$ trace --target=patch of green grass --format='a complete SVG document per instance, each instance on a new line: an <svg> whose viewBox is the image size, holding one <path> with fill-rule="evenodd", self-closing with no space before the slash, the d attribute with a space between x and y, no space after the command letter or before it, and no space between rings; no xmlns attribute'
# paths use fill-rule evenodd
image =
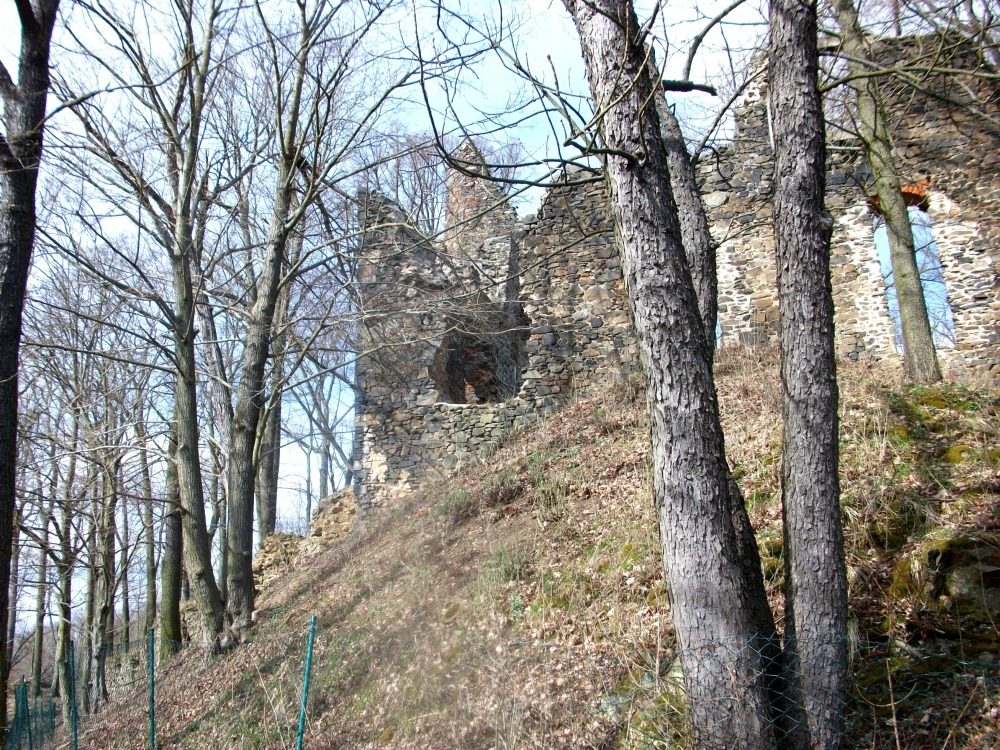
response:
<svg viewBox="0 0 1000 750"><path fill-rule="evenodd" d="M438 504L432 508L432 515L442 520L450 526L456 526L467 520L474 518L481 512L482 506L479 497L465 490L452 490L446 494Z"/></svg>
<svg viewBox="0 0 1000 750"><path fill-rule="evenodd" d="M512 469L507 469L487 481L482 491L482 505L488 508L496 508L508 505L517 500L524 493L524 486Z"/></svg>
<svg viewBox="0 0 1000 750"><path fill-rule="evenodd" d="M492 597L498 589L506 584L526 579L530 572L530 562L527 549L521 545L505 546L501 545L494 548L492 553L479 570L474 588L481 597Z"/></svg>

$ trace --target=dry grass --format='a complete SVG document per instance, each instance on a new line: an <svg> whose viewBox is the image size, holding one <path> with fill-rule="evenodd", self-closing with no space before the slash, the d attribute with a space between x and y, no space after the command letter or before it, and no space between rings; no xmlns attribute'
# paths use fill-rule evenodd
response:
<svg viewBox="0 0 1000 750"><path fill-rule="evenodd" d="M665 733L683 707L663 695L673 644L649 484L649 448L643 406L624 388L577 402L538 428L509 440L489 462L380 514L339 546L302 559L261 597L254 643L210 664L192 651L171 662L159 687L162 748L282 748L292 746L308 616L315 613L319 620L306 746L317 748L638 748L636 736ZM888 368L847 363L841 371L843 483L853 613L863 636L909 639L920 636L913 603L884 596L894 561L928 529L946 524L997 529L996 438L998 392L952 388L901 392ZM718 357L718 389L729 455L760 537L776 609L780 604L780 386L775 355L768 351L725 350ZM126 747L143 736L141 711L108 716L88 747ZM961 719L971 727L993 708L973 701ZM955 443L970 446L963 462L948 465L940 460ZM935 613L937 624L953 615Z"/></svg>

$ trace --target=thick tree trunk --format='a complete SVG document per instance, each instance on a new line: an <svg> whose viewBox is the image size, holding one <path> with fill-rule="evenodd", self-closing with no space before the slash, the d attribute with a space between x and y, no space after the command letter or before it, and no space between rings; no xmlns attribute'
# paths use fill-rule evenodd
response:
<svg viewBox="0 0 1000 750"><path fill-rule="evenodd" d="M795 728L797 738L805 728L804 747L828 750L839 748L843 739L847 675L847 587L839 502L838 455L838 396L834 342L834 310L829 268L832 219L824 205L825 177L825 139L823 113L817 82L818 66L816 4L795 0L770 0L770 106L775 157L774 229L780 314L781 366L784 402L783 414L782 493L786 579L785 658L798 717L806 723Z"/></svg>
<svg viewBox="0 0 1000 750"><path fill-rule="evenodd" d="M254 505L256 478L254 455L259 422L264 403L263 387L265 366L268 355L285 237L284 224L288 203L286 198L285 214L281 214L280 231L276 226L269 241L267 257L258 287L258 298L253 310L245 339L241 380L237 393L229 468L229 484L230 496L228 524L229 554L229 583L227 601L228 620L237 642L251 625L254 597L252 568Z"/></svg>
<svg viewBox="0 0 1000 750"><path fill-rule="evenodd" d="M5 635L6 640L5 655L5 663L9 665L12 661L15 647L18 591L19 585L21 548L19 523L15 522L9 583L8 601L10 602L10 610Z"/></svg>
<svg viewBox="0 0 1000 750"><path fill-rule="evenodd" d="M700 748L774 748L761 639L771 640L771 632L760 633L758 617L766 607L746 585L739 536L733 522L734 505L711 368L711 351L681 236L654 99L660 85L651 78L645 48L631 4L622 0L565 0L579 32L596 109L604 113L599 127L608 153L606 160L631 305L647 380L653 450L654 494L658 515L663 563L682 662L695 741ZM763 582L752 588L763 592Z"/></svg>
<svg viewBox="0 0 1000 750"><path fill-rule="evenodd" d="M17 3L21 25L21 42L16 86L7 70L2 71L6 80L2 91L5 134L0 140L0 632L6 633L10 603L9 592L16 498L18 369L23 307L36 227L35 195L42 150L47 93L50 85L49 68L50 42L58 7L58 0L42 0L32 3ZM4 740L7 721L7 682L9 667L7 648L0 649L0 743Z"/></svg>
<svg viewBox="0 0 1000 750"><path fill-rule="evenodd" d="M72 719L72 697L70 691L72 683L69 666L69 644L72 637L72 566L65 563L69 558L67 554L57 566L58 574L58 616L55 661L58 671L59 693L64 724L69 725ZM62 549L67 552L68 545Z"/></svg>
<svg viewBox="0 0 1000 750"><path fill-rule="evenodd" d="M709 348L714 355L718 312L718 302L716 254L717 245L711 236L706 213L697 184L696 174L687 149L680 126L672 110L662 95L656 98L657 110L660 120L660 131L666 151L671 190L677 207L682 242L688 261Z"/></svg>
<svg viewBox="0 0 1000 750"><path fill-rule="evenodd" d="M323 499L330 494L330 471L331 467L330 450L325 438L321 437L321 444L322 448L320 456L319 477L319 498ZM311 496L307 499L311 500Z"/></svg>
<svg viewBox="0 0 1000 750"><path fill-rule="evenodd" d="M92 563L95 573L93 618L91 622L91 681L89 685L91 712L98 712L108 700L106 677L106 666L113 644L113 634L116 574L115 551L117 492L116 480L117 468L106 469L103 484L105 489L99 505L95 503L96 545L92 550Z"/></svg>
<svg viewBox="0 0 1000 750"><path fill-rule="evenodd" d="M266 363L269 356L280 287L282 265L289 233L288 222L292 207L293 193L292 180L295 127L303 73L301 59L296 88L288 111L293 114L287 132L282 135L282 160L278 173L270 226L260 275L257 281L257 296L251 312L244 341L240 384L237 390L228 474L229 498L229 581L227 601L227 618L234 640L239 641L251 624L255 595L252 568L254 505L256 478L255 451L260 420L264 405L264 383ZM273 531L274 519L265 519L271 529L261 528L261 537Z"/></svg>
<svg viewBox="0 0 1000 750"><path fill-rule="evenodd" d="M164 544L161 567L160 626L160 657L165 657L173 653L179 648L182 638L180 610L181 592L181 581L183 570L183 549L182 512L180 501L175 458L175 443L172 439L167 465L166 482L166 505L163 518L164 530Z"/></svg>
<svg viewBox="0 0 1000 750"><path fill-rule="evenodd" d="M280 463L281 402L279 398L267 413L259 451L256 498L257 502L257 521L260 543L276 531L277 488Z"/></svg>
<svg viewBox="0 0 1000 750"><path fill-rule="evenodd" d="M258 501L258 524L261 542L276 531L278 486L280 471L282 424L282 395L284 383L284 365L286 353L284 326L287 315L289 296L287 292L279 294L274 314L271 350L270 390L269 397L271 405L267 412L259 452L258 481L257 495Z"/></svg>
<svg viewBox="0 0 1000 750"><path fill-rule="evenodd" d="M915 252L913 236L905 200L901 190L902 180L899 172L877 78L869 75L872 67L865 63L871 59L853 0L835 0L835 11L841 34L841 48L848 61L849 74L857 77L849 83L855 92L858 118L857 128L872 175L879 202L879 209L886 223L892 267L899 307L904 351L904 377L907 382L925 384L937 382L942 378L937 359Z"/></svg>
<svg viewBox="0 0 1000 750"><path fill-rule="evenodd" d="M82 680L81 707L83 713L88 714L92 711L90 701L92 674L92 661L93 647L92 632L95 610L96 578L94 566L90 563L87 567L88 582L85 603L85 611L80 648L74 656L75 662L82 665Z"/></svg>
<svg viewBox="0 0 1000 750"><path fill-rule="evenodd" d="M122 506L122 523L121 538L122 544L120 552L119 573L119 583L121 606L122 641L125 651L129 651L131 640L131 617L130 586L128 572L128 567L130 551L130 538L128 512L128 505L126 501Z"/></svg>
<svg viewBox="0 0 1000 750"><path fill-rule="evenodd" d="M177 227L177 251L171 254L175 299L174 343L177 366L175 396L176 465L184 535L183 549L185 568L193 599L197 605L206 635L215 642L222 633L223 604L214 574L206 524L204 491L201 467L197 399L197 376L194 341L194 306L190 269L190 226L184 222Z"/></svg>

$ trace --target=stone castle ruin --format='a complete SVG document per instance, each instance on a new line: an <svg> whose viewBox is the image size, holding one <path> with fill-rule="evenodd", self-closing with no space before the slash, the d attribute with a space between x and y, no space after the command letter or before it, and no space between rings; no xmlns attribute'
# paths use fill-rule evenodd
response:
<svg viewBox="0 0 1000 750"><path fill-rule="evenodd" d="M473 169L451 170L447 179L447 234L435 242L418 233L398 206L378 195L363 196L362 222L366 230L359 258L360 296L363 300L354 464L357 498L363 512L471 461L488 456L508 433L552 413L573 394L629 377L638 371L638 347L632 328L606 187L601 183L579 184L572 173L547 193L536 216L520 220L498 186L486 178L478 150L468 141L453 156ZM986 84L943 75L924 77L921 87L884 91L909 201L928 214L954 322L955 347L938 352L943 367L953 376L1000 381L1000 126L1000 96L988 91L986 118L963 107L963 87ZM700 185L718 248L720 346L775 344L778 317L770 199L773 165L764 82L746 91L735 112L736 128L731 144L703 159L698 167ZM826 202L835 219L831 258L837 344L841 356L854 359L896 356L895 333L874 240L875 211L868 169L853 138L835 133L830 139ZM936 52L917 39L897 40L882 61L890 65L893 54L913 62Z"/></svg>

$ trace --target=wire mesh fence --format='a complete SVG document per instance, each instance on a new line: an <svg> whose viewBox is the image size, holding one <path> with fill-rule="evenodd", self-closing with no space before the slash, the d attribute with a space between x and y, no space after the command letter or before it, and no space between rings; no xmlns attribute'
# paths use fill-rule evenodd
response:
<svg viewBox="0 0 1000 750"><path fill-rule="evenodd" d="M779 658L758 646L737 649L717 644L684 652L674 651L653 670L626 684L625 688L601 702L604 715L616 723L627 748L692 748L712 750L733 747L732 737L761 736L768 738L762 745L778 748L812 746L822 723L838 725L833 731L843 737L841 747L903 750L954 748L981 750L1000 748L1000 664L995 653L987 652L983 658L969 658L961 647L914 647L896 640L860 642L844 640L850 671L846 693L824 711L801 694L811 686ZM729 670L722 684L695 697L686 693L683 666L693 664L704 674Z"/></svg>
<svg viewBox="0 0 1000 750"><path fill-rule="evenodd" d="M9 748L43 748L56 732L56 705L51 696L40 696L36 695L29 697L27 682L22 678L21 682L14 687L14 710L10 722L5 746Z"/></svg>
<svg viewBox="0 0 1000 750"><path fill-rule="evenodd" d="M259 634L223 658L215 658L203 644L161 644L158 639L108 644L100 654L72 654L47 677L56 695L33 696L30 683L18 683L5 748L27 750L190 747L221 746L291 747L324 747L325 739L309 733L322 724L327 732L340 717L330 717L351 701L351 675L367 671L361 661L372 657L353 650L336 631L316 632L314 619L307 627L295 627L280 635ZM594 738L593 747L614 737L614 746L637 750L675 748L706 750L725 747L737 721L751 722L740 730L769 738L760 747L797 747L796 734L826 719L804 709L793 670L774 656L781 645L737 649L715 644L685 652L665 647L649 666L615 678L602 696L569 707L549 722L537 706L524 705L525 725L508 733L511 747L563 747L546 741L575 712L582 726L599 727L604 739ZM830 713L846 748L927 750L941 748L973 750L1000 748L1000 662L992 651L971 653L963 644L939 642L921 647L890 639L882 641L844 642L850 665L849 689ZM717 695L691 691L684 678L685 669L729 676L731 685ZM204 735L190 736L191 725L200 723L221 734L206 745ZM197 690L199 684L225 684L225 691ZM311 703L309 674L319 678ZM498 717L476 717L484 725L499 724ZM752 696L758 688L769 697L755 704Z"/></svg>
<svg viewBox="0 0 1000 750"><path fill-rule="evenodd" d="M46 695L29 698L29 684L23 680L14 689L15 706L10 716L4 750L61 750L104 749L112 746L124 748L120 740L109 746L107 738L122 728L128 727L127 747L155 749L163 745L162 733L172 737L179 733L171 695L158 696L156 688L165 686L175 692L196 672L201 672L223 663L212 645L206 643L165 641L150 630L145 639L108 643L91 652L72 643L65 659L57 661L43 672L39 683L47 689ZM261 652L251 659L257 672L273 669L273 663L286 658L290 652L305 653L300 662L303 672L298 675L302 695L297 696L300 708L285 724L284 733L301 750L306 723L307 696L316 618L312 618L307 629L296 629L285 638L268 638L265 649L256 648L266 644L249 641L231 655L234 661L257 650ZM269 692L266 685L257 685L251 678L244 693ZM167 720L167 733L158 732L158 717L162 714ZM146 730L139 737L134 730L138 725Z"/></svg>

